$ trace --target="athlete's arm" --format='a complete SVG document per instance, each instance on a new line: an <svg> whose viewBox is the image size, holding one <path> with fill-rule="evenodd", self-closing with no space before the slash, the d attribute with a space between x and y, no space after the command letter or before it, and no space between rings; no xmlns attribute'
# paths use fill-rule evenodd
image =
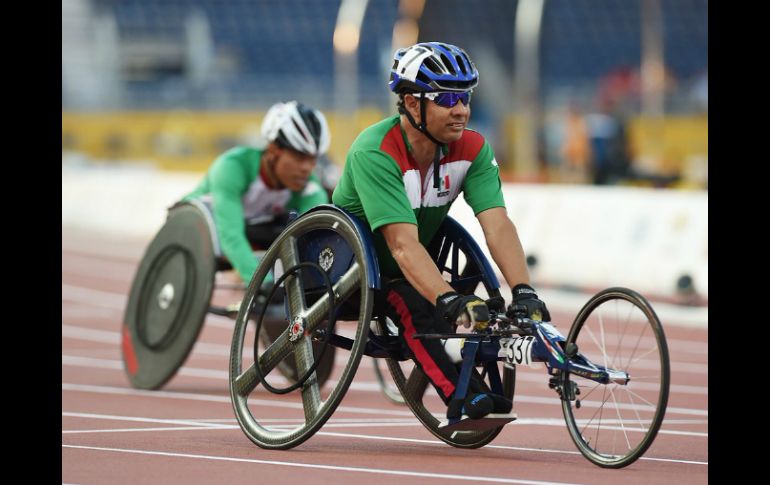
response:
<svg viewBox="0 0 770 485"><path fill-rule="evenodd" d="M409 223L392 223L380 228L390 251L408 282L425 298L431 303L435 302L438 296L454 289L441 277L436 265L424 246L419 242L417 226Z"/></svg>
<svg viewBox="0 0 770 485"><path fill-rule="evenodd" d="M478 213L477 217L480 223L493 259L499 268L511 288L520 283L529 284L529 277L526 262L525 255L514 224L509 218L504 207L494 207Z"/></svg>

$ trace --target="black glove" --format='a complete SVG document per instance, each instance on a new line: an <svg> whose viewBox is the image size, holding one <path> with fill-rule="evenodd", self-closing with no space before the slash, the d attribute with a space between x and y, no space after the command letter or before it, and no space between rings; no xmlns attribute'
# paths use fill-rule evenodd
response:
<svg viewBox="0 0 770 485"><path fill-rule="evenodd" d="M520 317L522 316L533 320L544 321L551 321L551 317L544 302L539 299L534 289L526 284L518 284L512 290L512 303L508 308L506 314L509 318Z"/></svg>
<svg viewBox="0 0 770 485"><path fill-rule="evenodd" d="M468 329L472 323L475 330L482 330L487 328L490 319L489 310L485 302L475 295L462 295L454 291L451 291L438 296L436 303L436 314L438 318L444 319L451 324L461 324Z"/></svg>

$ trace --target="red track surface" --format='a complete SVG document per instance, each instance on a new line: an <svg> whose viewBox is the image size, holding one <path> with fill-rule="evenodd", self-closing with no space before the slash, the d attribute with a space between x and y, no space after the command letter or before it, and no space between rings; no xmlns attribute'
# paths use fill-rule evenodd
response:
<svg viewBox="0 0 770 485"><path fill-rule="evenodd" d="M342 484L366 482L388 484L453 482L587 484L708 483L708 405L707 330L684 327L664 320L672 362L671 396L660 434L642 459L622 470L606 470L593 465L580 455L568 435L556 394L546 386L547 378L542 369L520 369L514 404L519 419L506 427L492 443L478 450L459 450L437 440L403 407L391 403L378 391L370 359L365 357L343 402L322 430L301 445L289 451L269 451L256 447L239 429L230 403L227 381L228 358L232 323L222 318L208 317L197 344L181 370L161 391L141 391L131 388L123 371L119 334L128 288L147 241L122 239L63 229L62 248L62 483L100 484L177 483L188 485L198 483ZM263 390L258 397L277 401L264 412L278 419L288 415L279 400ZM567 329L574 316L551 307L553 319ZM223 303L231 303L226 295L217 294Z"/></svg>

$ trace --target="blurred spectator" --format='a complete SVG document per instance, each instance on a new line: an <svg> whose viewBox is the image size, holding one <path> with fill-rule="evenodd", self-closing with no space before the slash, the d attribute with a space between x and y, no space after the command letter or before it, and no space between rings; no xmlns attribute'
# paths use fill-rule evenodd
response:
<svg viewBox="0 0 770 485"><path fill-rule="evenodd" d="M564 124L564 135L560 150L563 161L562 179L566 182L583 182L587 176L591 155L588 126L577 103L572 102L568 107Z"/></svg>
<svg viewBox="0 0 770 485"><path fill-rule="evenodd" d="M595 185L602 185L615 184L628 175L630 162L626 132L626 124L624 119L615 108L615 103L609 98L602 98L598 112L589 114L586 118L590 141L592 181Z"/></svg>

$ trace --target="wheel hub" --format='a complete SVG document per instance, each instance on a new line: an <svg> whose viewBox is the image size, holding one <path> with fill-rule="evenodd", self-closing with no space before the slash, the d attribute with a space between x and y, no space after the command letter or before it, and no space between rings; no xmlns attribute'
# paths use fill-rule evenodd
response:
<svg viewBox="0 0 770 485"><path fill-rule="evenodd" d="M172 302L174 298L174 286L170 283L166 283L161 289L157 297L158 304L161 309L164 310L168 309Z"/></svg>
<svg viewBox="0 0 770 485"><path fill-rule="evenodd" d="M290 325L289 332L289 339L292 343L296 341L303 336L305 329L305 318L298 316L293 319Z"/></svg>

